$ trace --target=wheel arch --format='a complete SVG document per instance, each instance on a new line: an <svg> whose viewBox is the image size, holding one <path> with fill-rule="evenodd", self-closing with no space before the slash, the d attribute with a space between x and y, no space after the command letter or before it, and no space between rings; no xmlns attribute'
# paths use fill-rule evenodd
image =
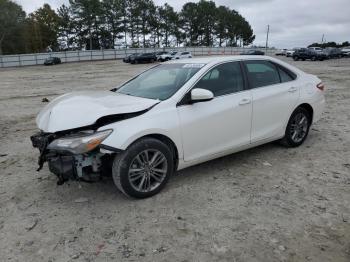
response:
<svg viewBox="0 0 350 262"><path fill-rule="evenodd" d="M151 133L139 137L129 144L127 148L128 148L133 144L137 142L142 139L147 138L153 138L158 140L162 142L168 146L172 151L174 158L174 170L177 170L178 165L179 161L179 150L176 144L172 139L167 136L163 134L157 133Z"/></svg>
<svg viewBox="0 0 350 262"><path fill-rule="evenodd" d="M313 123L313 119L314 111L313 107L309 104L307 103L303 103L299 105L295 108L297 109L298 108L302 108L308 111L311 117L311 119L310 123Z"/></svg>

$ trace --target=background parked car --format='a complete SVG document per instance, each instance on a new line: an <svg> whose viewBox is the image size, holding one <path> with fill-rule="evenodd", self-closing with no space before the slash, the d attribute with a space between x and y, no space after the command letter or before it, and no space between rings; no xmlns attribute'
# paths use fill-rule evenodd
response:
<svg viewBox="0 0 350 262"><path fill-rule="evenodd" d="M317 52L321 52L324 50L320 47L309 47L309 49L314 51Z"/></svg>
<svg viewBox="0 0 350 262"><path fill-rule="evenodd" d="M282 49L278 50L275 54L277 56L286 56L287 49Z"/></svg>
<svg viewBox="0 0 350 262"><path fill-rule="evenodd" d="M165 61L171 60L177 52L175 51L171 52L166 52L166 53L159 56L158 61L164 62Z"/></svg>
<svg viewBox="0 0 350 262"><path fill-rule="evenodd" d="M293 53L300 48L294 48L290 50L287 50L286 55L286 57L292 57Z"/></svg>
<svg viewBox="0 0 350 262"><path fill-rule="evenodd" d="M341 51L343 57L350 57L350 47L344 47L346 48L342 48Z"/></svg>
<svg viewBox="0 0 350 262"><path fill-rule="evenodd" d="M308 48L300 48L294 52L292 56L295 61L302 60L304 61L307 60L317 61L316 60L322 61L328 58L327 57L323 52L318 52Z"/></svg>
<svg viewBox="0 0 350 262"><path fill-rule="evenodd" d="M337 58L341 58L342 57L342 53L340 49L336 48L329 47L329 48L324 49L323 53L327 56L327 59Z"/></svg>
<svg viewBox="0 0 350 262"><path fill-rule="evenodd" d="M46 59L45 58L44 65L50 65L61 64L61 59L57 57L51 57Z"/></svg>
<svg viewBox="0 0 350 262"><path fill-rule="evenodd" d="M266 54L262 51L258 50L247 50L249 51L245 51L241 53L239 54L241 55L264 55Z"/></svg>
<svg viewBox="0 0 350 262"><path fill-rule="evenodd" d="M157 52L155 53L157 60L158 61L162 55L165 55L169 53L170 52L164 51L159 51L161 52Z"/></svg>
<svg viewBox="0 0 350 262"><path fill-rule="evenodd" d="M128 63L130 63L131 57L135 56L138 54L136 53L128 55L127 56L123 58L123 62Z"/></svg>
<svg viewBox="0 0 350 262"><path fill-rule="evenodd" d="M174 55L172 59L181 59L188 58L192 58L192 56L190 52L186 51L182 52L178 52L175 54Z"/></svg>
<svg viewBox="0 0 350 262"><path fill-rule="evenodd" d="M157 59L155 53L141 53L143 54L138 54L130 58L130 62L131 64L144 63L148 62L152 63L156 61Z"/></svg>

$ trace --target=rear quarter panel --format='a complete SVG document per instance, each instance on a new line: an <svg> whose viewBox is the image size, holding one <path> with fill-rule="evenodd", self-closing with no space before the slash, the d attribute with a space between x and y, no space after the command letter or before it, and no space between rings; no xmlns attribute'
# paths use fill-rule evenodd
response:
<svg viewBox="0 0 350 262"><path fill-rule="evenodd" d="M312 107L314 112L313 117L313 123L317 122L320 119L325 107L325 100L324 91L319 90L316 86L317 86L317 84L321 83L321 80L316 76L310 74L306 74L305 77L305 84L303 88L301 90L300 100L300 104L305 103L309 103Z"/></svg>

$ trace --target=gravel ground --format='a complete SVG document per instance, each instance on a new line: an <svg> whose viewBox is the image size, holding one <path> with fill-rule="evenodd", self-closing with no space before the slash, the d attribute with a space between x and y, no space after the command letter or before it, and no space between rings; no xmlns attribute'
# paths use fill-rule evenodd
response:
<svg viewBox="0 0 350 262"><path fill-rule="evenodd" d="M56 178L50 174L46 165L41 172L36 172L38 153L31 147L29 136L36 131L34 117L44 105L42 98L51 99L61 94L75 90L107 90L150 65L130 65L117 61L82 62L46 67L42 66L2 69L0 75L0 261L236 261L272 262L277 261L315 261L350 262L350 58L320 62L291 62L307 72L318 75L326 85L327 107L322 119L313 126L305 143L299 148L287 149L273 143L225 157L183 170L171 178L167 186L160 194L145 200L130 200L118 192L110 179L91 184L71 182L61 186L56 186Z"/></svg>

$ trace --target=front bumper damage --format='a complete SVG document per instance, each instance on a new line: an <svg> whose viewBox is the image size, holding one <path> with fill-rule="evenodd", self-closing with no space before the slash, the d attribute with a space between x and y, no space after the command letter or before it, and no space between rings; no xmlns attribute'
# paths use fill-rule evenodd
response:
<svg viewBox="0 0 350 262"><path fill-rule="evenodd" d="M39 167L37 171L41 170L45 162L48 162L49 171L57 176L58 180L56 184L60 185L69 180L78 180L88 182L92 182L100 179L102 175L107 175L111 174L111 159L113 155L120 151L109 148L107 150L99 147L92 151L81 155L75 155L71 153L55 151L47 149L48 145L54 140L62 136L56 134L40 132L31 136L31 139L33 147L38 148L40 153L38 161Z"/></svg>

